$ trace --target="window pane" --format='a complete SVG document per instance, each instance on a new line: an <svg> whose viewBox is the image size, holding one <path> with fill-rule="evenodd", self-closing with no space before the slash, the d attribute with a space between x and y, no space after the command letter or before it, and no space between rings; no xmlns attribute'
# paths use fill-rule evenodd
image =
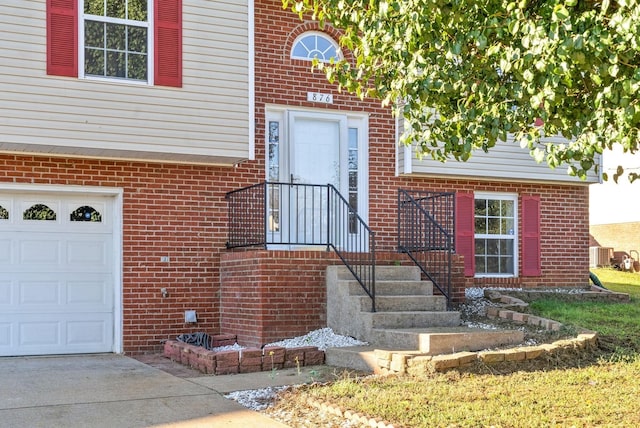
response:
<svg viewBox="0 0 640 428"><path fill-rule="evenodd" d="M485 218L481 217L476 217L475 220L475 233L478 234L483 234L487 233L486 230L487 223Z"/></svg>
<svg viewBox="0 0 640 428"><path fill-rule="evenodd" d="M498 200L487 200L487 215L492 216L500 216L500 201Z"/></svg>
<svg viewBox="0 0 640 428"><path fill-rule="evenodd" d="M349 190L353 191L357 191L357 171L350 171L349 174Z"/></svg>
<svg viewBox="0 0 640 428"><path fill-rule="evenodd" d="M475 254L478 255L485 255L486 253L486 240L482 239L475 239Z"/></svg>
<svg viewBox="0 0 640 428"><path fill-rule="evenodd" d="M120 50L126 50L126 26L122 25L114 24L106 24L106 29L107 43L106 45L107 49Z"/></svg>
<svg viewBox="0 0 640 428"><path fill-rule="evenodd" d="M104 76L104 50L90 49L85 49L85 74L90 75L100 76Z"/></svg>
<svg viewBox="0 0 640 428"><path fill-rule="evenodd" d="M308 50L306 48L302 43L298 43L294 48L292 56L299 58L307 58L308 54Z"/></svg>
<svg viewBox="0 0 640 428"><path fill-rule="evenodd" d="M324 52L328 50L332 46L326 39L319 37L315 37L316 43L316 49L322 52Z"/></svg>
<svg viewBox="0 0 640 428"><path fill-rule="evenodd" d="M85 0L84 5L84 13L93 15L104 16L104 0Z"/></svg>
<svg viewBox="0 0 640 428"><path fill-rule="evenodd" d="M475 202L475 214L478 216L486 216L487 213L486 208L486 200L482 199L476 199Z"/></svg>
<svg viewBox="0 0 640 428"><path fill-rule="evenodd" d="M107 0L107 11L106 16L116 18L126 19L126 15L125 11L126 7L126 0Z"/></svg>
<svg viewBox="0 0 640 428"><path fill-rule="evenodd" d="M500 259L499 257L487 257L486 260L486 273L499 273Z"/></svg>
<svg viewBox="0 0 640 428"><path fill-rule="evenodd" d="M499 234L501 233L500 228L500 219L498 218L491 218L487 219L487 232L485 233L492 234Z"/></svg>
<svg viewBox="0 0 640 428"><path fill-rule="evenodd" d="M501 254L500 249L500 240L499 240L490 239L486 240L486 253L489 255L499 255Z"/></svg>
<svg viewBox="0 0 640 428"><path fill-rule="evenodd" d="M107 52L106 57L106 76L115 77L119 77L123 78L126 77L126 71L125 52Z"/></svg>
<svg viewBox="0 0 640 428"><path fill-rule="evenodd" d="M91 206L83 206L78 208L70 214L70 221L74 222L78 221L79 222L101 222L101 214Z"/></svg>
<svg viewBox="0 0 640 428"><path fill-rule="evenodd" d="M502 222L501 226L502 230L502 234L514 235L514 220L512 219L503 219Z"/></svg>
<svg viewBox="0 0 640 428"><path fill-rule="evenodd" d="M504 273L513 274L514 270L513 257L502 257L501 260L500 273Z"/></svg>
<svg viewBox="0 0 640 428"><path fill-rule="evenodd" d="M484 256L476 256L475 258L476 272L482 274L487 273L486 267L485 258Z"/></svg>
<svg viewBox="0 0 640 428"><path fill-rule="evenodd" d="M35 204L23 212L23 220L56 220L56 214L51 208L46 205L42 204Z"/></svg>
<svg viewBox="0 0 640 428"><path fill-rule="evenodd" d="M357 193L350 192L349 195L349 203L353 209L357 212L358 206L358 202Z"/></svg>
<svg viewBox="0 0 640 428"><path fill-rule="evenodd" d="M144 54L128 54L128 64L127 77L131 79L143 80L147 80L147 56Z"/></svg>
<svg viewBox="0 0 640 428"><path fill-rule="evenodd" d="M514 215L514 201L501 201L502 207L501 206L502 212L502 216L509 217L513 217Z"/></svg>
<svg viewBox="0 0 640 428"><path fill-rule="evenodd" d="M128 19L132 20L143 21L147 21L147 0L129 0L128 9Z"/></svg>
<svg viewBox="0 0 640 428"><path fill-rule="evenodd" d="M0 219L7 220L5 219L9 219L9 214L8 210L1 206L0 207Z"/></svg>
<svg viewBox="0 0 640 428"><path fill-rule="evenodd" d="M128 36L128 51L132 52L141 53L147 53L147 28L127 26Z"/></svg>
<svg viewBox="0 0 640 428"><path fill-rule="evenodd" d="M104 36L105 26L103 23L95 21L85 21L85 47L93 47L104 48Z"/></svg>

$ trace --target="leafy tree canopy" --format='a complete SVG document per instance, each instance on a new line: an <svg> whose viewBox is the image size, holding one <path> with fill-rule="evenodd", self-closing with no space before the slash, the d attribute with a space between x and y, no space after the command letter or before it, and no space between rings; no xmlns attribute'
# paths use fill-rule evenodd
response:
<svg viewBox="0 0 640 428"><path fill-rule="evenodd" d="M354 61L340 60L329 64L315 63L340 88L363 97L377 97L385 104L395 105L404 116L407 130L402 140L407 144L416 144L419 153L440 160L451 158L466 161L475 149L487 151L510 134L540 162L545 160L551 168L567 165L570 174L585 177L587 171L598 168L598 154L618 143L627 152L636 152L639 147L640 101L637 96L640 85L640 2L636 0L415 0L282 0L283 6L305 17L329 24L344 31L339 43L353 54ZM566 144L545 144L540 137L560 134L570 141ZM638 178L638 173L629 173L630 181ZM619 167L613 179L624 173Z"/></svg>

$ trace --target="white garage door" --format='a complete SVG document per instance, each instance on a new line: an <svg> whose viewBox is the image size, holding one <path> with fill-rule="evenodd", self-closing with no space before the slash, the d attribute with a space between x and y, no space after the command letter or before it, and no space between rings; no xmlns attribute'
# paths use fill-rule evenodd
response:
<svg viewBox="0 0 640 428"><path fill-rule="evenodd" d="M114 337L113 204L109 197L54 196L43 194L13 194L0 192L0 355L6 356L108 352L114 351Z"/></svg>

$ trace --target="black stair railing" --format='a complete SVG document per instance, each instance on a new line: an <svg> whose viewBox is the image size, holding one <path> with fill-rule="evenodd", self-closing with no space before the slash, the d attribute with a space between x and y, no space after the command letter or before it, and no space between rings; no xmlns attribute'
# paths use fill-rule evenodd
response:
<svg viewBox="0 0 640 428"><path fill-rule="evenodd" d="M420 269L425 276L429 278L440 293L447 298L447 308L451 310L451 278L452 256L454 249L455 224L454 220L455 206L455 194L446 192L435 192L411 191L399 189L398 194L398 250L407 254Z"/></svg>
<svg viewBox="0 0 640 428"><path fill-rule="evenodd" d="M257 246L265 248L269 245L308 246L326 246L327 250L333 250L359 283L372 302L372 311L375 311L375 234L334 186L291 183L266 182L228 192L226 196L228 203L229 234L227 244L227 248L237 248Z"/></svg>

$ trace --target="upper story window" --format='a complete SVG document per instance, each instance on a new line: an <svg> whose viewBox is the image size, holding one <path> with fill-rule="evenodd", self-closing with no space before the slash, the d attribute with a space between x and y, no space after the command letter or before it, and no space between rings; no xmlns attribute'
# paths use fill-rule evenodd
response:
<svg viewBox="0 0 640 428"><path fill-rule="evenodd" d="M72 77L98 77L167 86L182 87L182 0L47 0L47 74Z"/></svg>
<svg viewBox="0 0 640 428"><path fill-rule="evenodd" d="M84 48L80 50L80 55L84 54L84 76L95 76L143 81L147 82L150 65L149 60L149 41L151 34L148 18L148 7L152 6L152 0L148 4L146 0L84 0L84 9L83 20L80 24L84 26L83 36L79 39Z"/></svg>
<svg viewBox="0 0 640 428"><path fill-rule="evenodd" d="M337 60L341 59L341 54L339 48L335 42L329 37L326 34L318 32L307 32L298 37L294 42L291 54L292 59L312 60L316 58L322 62L329 62L333 58Z"/></svg>

